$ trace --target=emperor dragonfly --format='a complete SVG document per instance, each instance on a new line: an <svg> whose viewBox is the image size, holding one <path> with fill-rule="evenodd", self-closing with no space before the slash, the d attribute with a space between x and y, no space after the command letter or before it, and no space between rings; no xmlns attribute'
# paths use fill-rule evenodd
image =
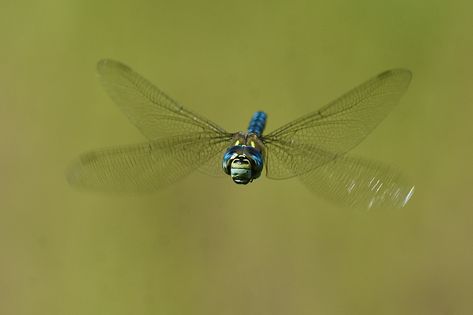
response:
<svg viewBox="0 0 473 315"><path fill-rule="evenodd" d="M67 175L68 181L74 186L87 189L105 191L155 191L186 176L197 169L212 173L216 171L230 175L236 184L247 184L259 177L264 169L268 178L277 179L299 177L309 189L333 201L350 206L369 208L376 207L403 207L413 195L414 186L408 183L399 171L377 162L351 156L347 153L361 142L387 115L396 105L407 88L412 76L410 70L398 69L385 71L348 92L339 98L318 110L293 121L267 134L263 134L267 115L259 111L254 114L246 132L228 132L213 122L183 107L129 67L119 62L107 59L99 62L97 68L104 87L114 101L148 140L144 143L92 151L84 154L71 165Z"/></svg>

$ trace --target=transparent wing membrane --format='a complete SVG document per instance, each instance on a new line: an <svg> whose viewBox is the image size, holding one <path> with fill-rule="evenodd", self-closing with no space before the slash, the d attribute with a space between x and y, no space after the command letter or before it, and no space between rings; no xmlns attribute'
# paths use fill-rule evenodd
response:
<svg viewBox="0 0 473 315"><path fill-rule="evenodd" d="M295 148L296 152L290 153L293 157L287 157L289 153L279 152L279 159L284 156L283 161L278 161L278 156L272 159L272 165L268 165L268 176L272 178L285 178L289 175L299 175L287 170L287 165L291 164L291 160L298 154L307 154L314 150L321 152L328 152L334 157L342 155L356 146L384 119L398 102L408 86L412 75L408 70L397 69L384 72L372 79L364 83L317 111L302 117L277 129L264 137L265 144L270 147L275 143L283 144L285 148ZM313 168L327 163L327 157L325 153L311 156Z"/></svg>
<svg viewBox="0 0 473 315"><path fill-rule="evenodd" d="M220 178L227 177L228 175L224 173L222 166L223 157L225 150L233 143L226 141L228 142L223 143L220 151L221 153L222 154L217 154L202 162L197 170L201 173L210 176Z"/></svg>
<svg viewBox="0 0 473 315"><path fill-rule="evenodd" d="M349 156L347 153L363 140L389 113L396 105L409 84L412 75L408 70L397 69L384 72L364 83L317 111L302 117L256 140L263 142L267 176L273 179L282 179L298 176L311 191L335 202L357 208L403 207L413 194L414 188L397 170L375 162ZM224 176L222 160L225 149L234 144L234 133L229 133L214 123L184 108L144 78L125 65L114 60L101 60L97 67L102 84L113 100L149 141L145 143L98 150L84 154L68 168L67 177L70 184L81 189L101 191L155 191L176 181L197 170L207 174ZM264 126L265 118L256 122ZM241 133L241 137L248 137L247 133Z"/></svg>
<svg viewBox="0 0 473 315"><path fill-rule="evenodd" d="M384 208L401 208L407 203L413 194L414 190L414 186L397 170L380 163L359 158L352 157L347 155L327 163L305 174L300 177L303 183L311 190L315 193L327 199L350 207L367 209Z"/></svg>
<svg viewBox="0 0 473 315"><path fill-rule="evenodd" d="M346 154L368 136L396 105L407 88L411 79L410 70L397 69L384 72L355 88L316 112L309 114L279 128L262 138L267 148L267 177L274 179L281 179L299 176L305 184L315 192L327 197L333 201L353 206L380 207L395 207L405 204L404 200L408 200L413 191L411 185L397 172L380 164L346 156Z"/></svg>
<svg viewBox="0 0 473 315"><path fill-rule="evenodd" d="M214 138L198 134L182 136L157 140L152 142L93 151L83 154L77 161L73 163L68 171L68 181L72 185L85 190L126 192L155 191L176 181L186 176L197 169L208 160L221 155L228 142L226 138Z"/></svg>
<svg viewBox="0 0 473 315"><path fill-rule="evenodd" d="M217 134L226 133L225 130L214 123L184 108L147 80L125 65L116 61L107 59L99 62L97 66L98 72L103 85L108 93L114 101L128 117L133 124L148 138L152 140L163 137L204 131L208 133L213 133Z"/></svg>
<svg viewBox="0 0 473 315"><path fill-rule="evenodd" d="M67 176L69 181L72 185L84 189L103 191L153 191L174 182L207 164L209 160L214 160L217 156L221 157L232 136L216 124L193 113L184 108L127 66L121 63L111 60L101 60L97 66L98 72L102 83L107 92L135 126L151 141L147 143L93 151L83 155L69 168Z"/></svg>

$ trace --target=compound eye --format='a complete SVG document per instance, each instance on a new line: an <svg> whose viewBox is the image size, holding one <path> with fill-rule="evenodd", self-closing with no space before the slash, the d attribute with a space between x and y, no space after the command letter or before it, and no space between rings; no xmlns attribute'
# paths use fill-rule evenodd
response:
<svg viewBox="0 0 473 315"><path fill-rule="evenodd" d="M223 159L222 164L223 169L226 174L230 174L230 169L233 162L238 156L238 153L234 152L231 151L233 150L230 150L226 152Z"/></svg>

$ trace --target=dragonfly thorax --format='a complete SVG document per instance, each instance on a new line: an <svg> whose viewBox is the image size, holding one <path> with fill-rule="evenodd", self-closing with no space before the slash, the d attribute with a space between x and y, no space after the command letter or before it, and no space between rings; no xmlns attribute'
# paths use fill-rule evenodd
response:
<svg viewBox="0 0 473 315"><path fill-rule="evenodd" d="M238 184L248 184L260 176L262 171L264 162L263 158L262 149L260 145L260 140L254 135L247 135L240 134L241 139L236 141L234 146L228 148L223 157L223 169L226 174L230 175L233 181Z"/></svg>

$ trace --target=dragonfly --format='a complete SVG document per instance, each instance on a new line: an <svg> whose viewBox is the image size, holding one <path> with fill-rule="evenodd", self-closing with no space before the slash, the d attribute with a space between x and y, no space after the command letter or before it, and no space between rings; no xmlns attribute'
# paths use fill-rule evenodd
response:
<svg viewBox="0 0 473 315"><path fill-rule="evenodd" d="M263 134L268 116L263 110L255 112L246 131L229 132L213 122L185 108L128 66L117 61L105 59L98 62L97 69L101 82L111 98L147 139L144 143L100 149L84 153L67 170L67 179L71 185L83 190L125 192L156 191L181 179L198 170L211 175L228 175L236 184L245 185L259 178L264 170L267 178L278 179L299 178L307 188L322 197L344 206L360 208L403 208L413 195L414 187L397 169L382 163L352 155L348 153L368 136L399 102L409 85L412 75L407 69L394 69L383 72L358 86L327 105L282 126L267 134Z"/></svg>

